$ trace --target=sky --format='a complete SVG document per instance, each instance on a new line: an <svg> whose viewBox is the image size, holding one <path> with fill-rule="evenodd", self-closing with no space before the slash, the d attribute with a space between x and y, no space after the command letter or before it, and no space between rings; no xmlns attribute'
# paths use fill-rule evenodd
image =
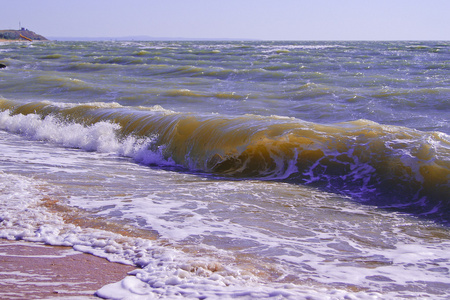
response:
<svg viewBox="0 0 450 300"><path fill-rule="evenodd" d="M18 29L20 25L48 38L65 37L69 38L80 37L92 38L101 37L122 37L145 36L156 38L222 39L293 40L450 40L450 0L253 0L19 0L0 0L1 8L0 29Z"/></svg>

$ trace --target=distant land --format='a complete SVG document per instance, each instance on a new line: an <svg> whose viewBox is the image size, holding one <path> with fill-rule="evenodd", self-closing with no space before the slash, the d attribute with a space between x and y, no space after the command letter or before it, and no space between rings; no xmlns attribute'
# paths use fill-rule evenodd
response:
<svg viewBox="0 0 450 300"><path fill-rule="evenodd" d="M24 28L23 28L19 30L0 30L0 40L12 40L10 41L17 40L31 40L44 41L48 40L48 39L41 35L37 34L34 32Z"/></svg>
<svg viewBox="0 0 450 300"><path fill-rule="evenodd" d="M218 38L194 38L172 37L162 37L140 36L124 36L122 37L50 37L48 38L54 41L253 41L256 39L248 39Z"/></svg>

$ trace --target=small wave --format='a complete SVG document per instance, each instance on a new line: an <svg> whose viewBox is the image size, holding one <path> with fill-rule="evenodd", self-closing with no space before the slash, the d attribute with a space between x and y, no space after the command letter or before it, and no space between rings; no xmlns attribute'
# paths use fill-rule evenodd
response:
<svg viewBox="0 0 450 300"><path fill-rule="evenodd" d="M139 64L143 64L144 62L141 58L137 58L133 56L111 56L113 57L107 56L102 56L94 59L94 63L107 64L127 65L132 64L134 65Z"/></svg>
<svg viewBox="0 0 450 300"><path fill-rule="evenodd" d="M188 89L172 89L174 90L169 90L165 92L166 97L167 96L174 97L184 96L193 97L204 97L204 95L197 93L194 92Z"/></svg>
<svg viewBox="0 0 450 300"><path fill-rule="evenodd" d="M167 91L163 93L164 96L175 97L211 97L219 99L229 99L240 100L248 98L249 95L240 95L235 92L229 92L207 93L203 93L197 92L187 89L173 89Z"/></svg>
<svg viewBox="0 0 450 300"><path fill-rule="evenodd" d="M45 86L45 93L53 94L57 93L66 92L79 92L83 93L85 92L95 94L100 94L104 92L106 88L99 87L94 84L86 82L82 80L75 78L65 77L61 77L50 75L41 75L34 78L32 84L36 85Z"/></svg>
<svg viewBox="0 0 450 300"><path fill-rule="evenodd" d="M235 92L221 92L223 93L218 93L214 94L214 97L221 99L232 99L239 100L248 98L248 95L244 96L240 95Z"/></svg>
<svg viewBox="0 0 450 300"><path fill-rule="evenodd" d="M104 64L96 62L73 62L61 67L61 70L67 71L88 72L93 72L110 71L119 69L121 66L117 64Z"/></svg>
<svg viewBox="0 0 450 300"><path fill-rule="evenodd" d="M139 50L141 51L137 51L132 54L138 56L143 56L150 55L151 53L151 52L144 50Z"/></svg>
<svg viewBox="0 0 450 300"><path fill-rule="evenodd" d="M49 54L51 55L46 55L41 57L41 59L59 59L64 57L63 55L59 54Z"/></svg>

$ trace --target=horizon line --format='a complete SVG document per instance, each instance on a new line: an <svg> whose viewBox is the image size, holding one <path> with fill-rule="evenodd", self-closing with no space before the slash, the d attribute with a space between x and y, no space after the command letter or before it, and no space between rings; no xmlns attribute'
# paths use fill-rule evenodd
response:
<svg viewBox="0 0 450 300"><path fill-rule="evenodd" d="M103 36L93 37L79 36L75 37L67 36L51 36L45 37L52 41L266 41L270 42L271 41L300 41L304 42L309 41L362 41L413 41L442 41L446 42L450 41L450 39L268 39L246 38L202 38L180 37L157 37L141 35L136 36L129 36L111 37Z"/></svg>

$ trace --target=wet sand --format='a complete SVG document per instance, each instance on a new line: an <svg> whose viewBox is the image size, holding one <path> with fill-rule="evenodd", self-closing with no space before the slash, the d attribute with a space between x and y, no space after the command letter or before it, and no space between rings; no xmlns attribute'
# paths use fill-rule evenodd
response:
<svg viewBox="0 0 450 300"><path fill-rule="evenodd" d="M110 262L105 259L76 251L69 247L56 247L21 241L11 241L0 239L0 299L56 299L60 298L69 299L99 299L94 293L104 285L122 280L128 273L137 267Z"/></svg>

